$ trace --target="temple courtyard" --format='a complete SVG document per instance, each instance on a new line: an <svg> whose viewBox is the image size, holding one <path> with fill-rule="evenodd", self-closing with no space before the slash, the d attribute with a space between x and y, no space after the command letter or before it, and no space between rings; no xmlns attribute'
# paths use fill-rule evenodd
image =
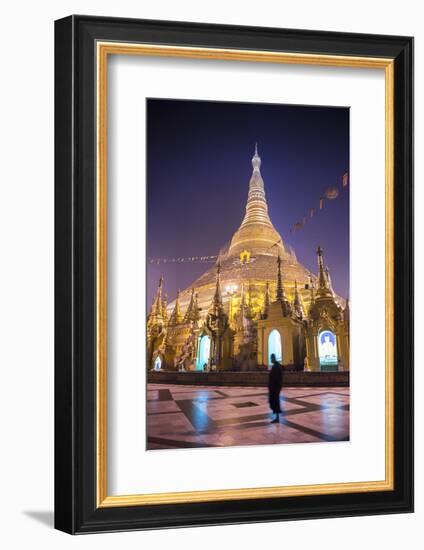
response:
<svg viewBox="0 0 424 550"><path fill-rule="evenodd" d="M349 387L329 387L297 388L283 387L280 396L282 413L279 424L270 424L273 416L269 408L267 387L204 386L160 384L149 383L147 387L147 450L167 449L301 443L345 441L349 440Z"/></svg>

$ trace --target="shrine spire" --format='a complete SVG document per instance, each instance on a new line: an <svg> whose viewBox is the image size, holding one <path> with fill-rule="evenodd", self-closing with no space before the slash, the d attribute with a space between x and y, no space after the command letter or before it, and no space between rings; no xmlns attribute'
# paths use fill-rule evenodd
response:
<svg viewBox="0 0 424 550"><path fill-rule="evenodd" d="M282 239L274 227L269 216L268 208L263 179L261 173L261 167L262 161L259 155L257 143L256 142L253 156L251 160L252 166L252 173L250 179L245 214L241 224L232 239L229 250L229 255L237 255L244 250L255 251L275 256L279 254L284 255L285 251Z"/></svg>

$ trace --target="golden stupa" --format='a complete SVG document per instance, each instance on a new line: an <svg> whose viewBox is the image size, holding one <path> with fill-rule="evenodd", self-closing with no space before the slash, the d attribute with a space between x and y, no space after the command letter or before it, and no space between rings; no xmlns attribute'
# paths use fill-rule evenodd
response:
<svg viewBox="0 0 424 550"><path fill-rule="evenodd" d="M271 299L275 297L277 274L277 258L281 258L281 267L285 292L290 301L294 300L296 283L305 307L308 311L311 294L310 287L317 278L298 261L294 252L285 245L281 236L273 225L269 216L264 184L260 169L261 161L256 145L252 163L253 170L250 180L245 215L238 230L234 234L229 244L219 255L217 262L221 265L220 276L223 303L232 318L231 311L235 312L239 308L242 299L247 302L250 310L254 316L259 316L263 309L268 286ZM201 317L205 317L211 305L216 287L216 265L214 265L187 288L179 293L179 304L183 312L188 308L193 288L197 294ZM174 310L175 300L167 306L169 314Z"/></svg>

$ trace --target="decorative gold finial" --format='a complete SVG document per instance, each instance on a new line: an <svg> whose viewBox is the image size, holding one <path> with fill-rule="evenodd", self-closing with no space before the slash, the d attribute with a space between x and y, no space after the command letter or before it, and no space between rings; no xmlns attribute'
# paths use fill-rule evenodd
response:
<svg viewBox="0 0 424 550"><path fill-rule="evenodd" d="M255 150L254 155L252 159L252 164L254 172L259 172L261 164L261 159L258 153L257 142L255 145Z"/></svg>
<svg viewBox="0 0 424 550"><path fill-rule="evenodd" d="M162 295L163 285L164 279L162 275L161 275L156 293L152 306L151 313L157 317L158 318L162 318Z"/></svg>
<svg viewBox="0 0 424 550"><path fill-rule="evenodd" d="M172 313L170 318L169 323L170 326L174 326L182 323L182 317L179 300L180 290L178 290L177 293L174 309Z"/></svg>
<svg viewBox="0 0 424 550"><path fill-rule="evenodd" d="M328 288L327 278L325 274L324 263L324 252L320 245L319 244L317 249L318 263L318 289L324 290Z"/></svg>
<svg viewBox="0 0 424 550"><path fill-rule="evenodd" d="M266 250L268 254L277 256L277 251L275 247L271 250L273 244L279 242L278 249L282 255L285 251L281 237L272 224L269 216L263 178L260 171L261 165L261 158L258 152L258 145L255 143L255 150L251 161L253 169L250 179L245 214L240 226L234 235L231 241L228 253L231 256L239 256L241 251L248 249L256 254L258 250Z"/></svg>

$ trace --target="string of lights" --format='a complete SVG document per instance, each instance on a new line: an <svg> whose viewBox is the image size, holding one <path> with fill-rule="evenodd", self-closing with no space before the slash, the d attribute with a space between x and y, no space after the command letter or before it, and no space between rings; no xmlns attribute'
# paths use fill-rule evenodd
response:
<svg viewBox="0 0 424 550"><path fill-rule="evenodd" d="M200 256L186 257L164 258L149 258L149 263L153 264L172 263L185 263L214 262L219 257L216 255L212 255L208 256Z"/></svg>

